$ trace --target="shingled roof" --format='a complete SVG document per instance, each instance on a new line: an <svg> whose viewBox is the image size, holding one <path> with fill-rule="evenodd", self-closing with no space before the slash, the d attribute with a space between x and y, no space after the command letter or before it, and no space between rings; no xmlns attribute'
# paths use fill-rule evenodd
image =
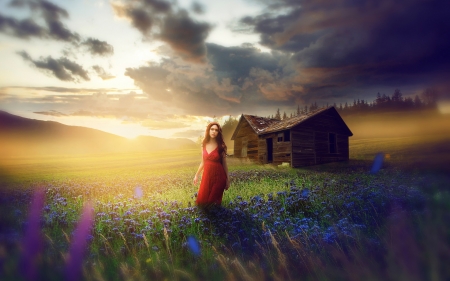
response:
<svg viewBox="0 0 450 281"><path fill-rule="evenodd" d="M281 120L267 118L258 116L242 114L241 118L245 118L250 125L257 134L260 135L271 133L284 130L289 129L323 112L334 107L330 107L328 108L321 108L303 115L299 115ZM234 139L236 133L238 128L237 127L231 139Z"/></svg>

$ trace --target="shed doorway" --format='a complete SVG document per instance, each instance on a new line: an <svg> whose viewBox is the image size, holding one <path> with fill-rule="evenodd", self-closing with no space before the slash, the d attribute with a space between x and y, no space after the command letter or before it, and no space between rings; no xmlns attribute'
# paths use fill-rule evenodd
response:
<svg viewBox="0 0 450 281"><path fill-rule="evenodd" d="M273 161L273 145L272 138L268 138L267 140L266 138L267 154L267 163L272 163Z"/></svg>

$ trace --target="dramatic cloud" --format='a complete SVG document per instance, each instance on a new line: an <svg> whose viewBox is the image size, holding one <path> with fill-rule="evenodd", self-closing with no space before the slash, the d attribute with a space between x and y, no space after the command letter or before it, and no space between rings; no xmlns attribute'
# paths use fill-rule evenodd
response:
<svg viewBox="0 0 450 281"><path fill-rule="evenodd" d="M9 5L15 8L28 8L31 12L31 17L23 20L18 20L14 18L4 16L0 14L0 31L22 38L28 38L32 37L47 38L70 42L77 42L80 40L80 36L76 33L69 30L62 21L62 19L67 19L69 16L68 12L64 9L50 2L43 0L38 1L12 0ZM34 18L39 17L44 20L46 27L42 27L35 23Z"/></svg>
<svg viewBox="0 0 450 281"><path fill-rule="evenodd" d="M295 93L302 87L292 80L297 74L290 64L291 56L278 52L270 53L264 53L250 45L246 45L238 47L225 47L207 43L208 53L207 58L208 64L203 65L193 64L172 56L172 59L164 59L158 64L153 64L136 68L128 68L125 74L135 81L135 85L139 87L148 95L150 99L162 102L169 108L182 108L186 114L197 115L219 116L231 114L235 115L269 105L291 105L295 97Z"/></svg>
<svg viewBox="0 0 450 281"><path fill-rule="evenodd" d="M10 17L4 16L0 14L0 32L5 33L18 38L27 39L31 37L38 37L42 38L47 36L48 32L43 28L35 23L32 19L18 20L14 18Z"/></svg>
<svg viewBox="0 0 450 281"><path fill-rule="evenodd" d="M24 10L28 9L30 13L29 17L24 19L18 19L0 14L0 32L23 39L37 38L42 39L50 39L60 41L67 42L69 46L64 52L71 53L73 48L78 48L82 45L92 56L109 56L114 53L113 46L104 41L93 38L88 38L83 40L79 34L68 29L62 19L69 19L69 13L64 9L50 2L43 0L14 0L9 3L10 7ZM59 79L65 81L75 81L74 76L78 76L85 80L89 80L88 76L81 66L67 59L63 58L56 60L49 57L45 60L41 61L33 61L26 53L22 52L21 56L25 59L32 62L37 68L50 70ZM103 75L102 79L107 76Z"/></svg>
<svg viewBox="0 0 450 281"><path fill-rule="evenodd" d="M54 59L50 56L46 58L41 58L41 60L33 60L26 51L17 52L24 60L29 62L37 68L47 73L52 73L54 76L63 81L78 81L81 79L86 81L90 80L86 71L78 64L65 58Z"/></svg>
<svg viewBox="0 0 450 281"><path fill-rule="evenodd" d="M169 113L176 115L205 116L237 115L241 113L258 114L273 114L277 107L286 112L316 101L319 105L348 102L354 99L374 100L377 93L390 94L398 87L405 96L420 94L425 88L434 87L442 94L450 97L448 73L450 66L450 38L447 34L450 29L450 21L447 15L450 8L450 2L437 0L361 0L314 1L310 0L257 0L258 5L242 3L243 11L255 11L228 25L235 32L245 32L228 41L259 38L259 45L223 46L211 43L219 37L224 40L230 35L220 27L214 30L212 23L201 22L200 18L213 18L217 8L211 5L211 14L200 16L204 9L196 0L188 1L160 0L119 0L109 1L117 17L124 19L134 33L114 47L96 37L94 28L88 36L78 35L69 20L73 4L59 6L43 0L14 0L6 10L16 9L15 13L0 12L0 32L18 38L51 40L48 50L53 51L60 47L67 52L63 55L34 54L42 45L29 44L20 55L30 65L63 81L86 81L93 77L89 87L95 87L99 79L108 80L117 75L116 82L126 86L130 79L144 94L127 94L94 89L72 93L91 96L77 100L62 88L47 88L60 96L39 100L42 91L30 91L30 102L43 103L33 111L45 112L52 108L69 115L73 113L114 116L132 123L149 119L148 128L170 127L179 125L160 123L168 119L157 119L158 114ZM43 106L58 100L72 101L75 107L65 108ZM117 53L118 49L133 52L127 60ZM0 46L4 51L16 45L15 39ZM111 22L120 33L125 21ZM151 50L143 50L141 45L151 41ZM217 15L217 24L222 26L224 18ZM105 63L101 59L108 59L109 65L122 68L122 72ZM95 56L94 61L86 63L86 56ZM132 39L137 35L142 41ZM128 61L128 68L122 67ZM151 111L152 118L146 116Z"/></svg>
<svg viewBox="0 0 450 281"><path fill-rule="evenodd" d="M186 11L181 11L174 15L167 16L162 27L162 30L159 36L161 40L166 42L185 59L196 62L205 62L204 58L206 51L205 40L210 30L210 26L205 23L198 23L192 20L188 15Z"/></svg>
<svg viewBox="0 0 450 281"><path fill-rule="evenodd" d="M97 65L96 65L92 67L99 77L103 80L107 80L115 78L116 77L108 73L101 67Z"/></svg>
<svg viewBox="0 0 450 281"><path fill-rule="evenodd" d="M197 2L193 2L191 6L191 9L194 13L199 14L204 14L205 10L203 5Z"/></svg>
<svg viewBox="0 0 450 281"><path fill-rule="evenodd" d="M165 42L179 55L185 60L198 63L205 63L206 50L205 41L211 29L210 24L197 22L192 19L187 11L179 8L173 4L165 1L145 0L140 1L122 1L120 4L116 3L111 4L117 16L129 19L134 27L140 31L144 37L157 39ZM197 6L197 10L201 9Z"/></svg>
<svg viewBox="0 0 450 281"><path fill-rule="evenodd" d="M445 11L450 10L450 1L429 1L413 0L391 1L387 0L375 1L358 1L348 0L326 1L293 1L282 0L270 2L266 13L256 16L248 16L241 19L241 26L234 30L252 30L260 35L260 43L274 50L294 54L293 61L299 75L294 80L303 86L302 94L303 99L324 99L332 97L337 98L363 90L376 90L385 87L424 87L428 85L449 83L445 69L450 69L450 56L447 51L450 47L450 38L447 34L450 27L450 20Z"/></svg>
<svg viewBox="0 0 450 281"><path fill-rule="evenodd" d="M105 41L101 41L97 39L91 38L89 38L83 42L82 45L86 46L88 50L92 55L105 56L113 55L114 51L113 46L109 44Z"/></svg>
<svg viewBox="0 0 450 281"><path fill-rule="evenodd" d="M236 91L230 91L224 95L230 98L238 98L240 102L245 101L249 103L258 101L260 103L282 101L286 101L292 98L295 92L300 86L293 79L298 74L291 63L291 55L279 52L265 53L250 45L246 45L238 47L225 47L213 44L208 44L208 58L213 67L214 72L218 79L222 81L222 88L226 85L236 85L240 87ZM219 88L213 87L218 92Z"/></svg>

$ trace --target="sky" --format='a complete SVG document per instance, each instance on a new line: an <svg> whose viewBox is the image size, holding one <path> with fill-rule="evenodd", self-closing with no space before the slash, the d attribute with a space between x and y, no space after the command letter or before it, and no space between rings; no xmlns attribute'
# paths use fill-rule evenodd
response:
<svg viewBox="0 0 450 281"><path fill-rule="evenodd" d="M223 120L229 116L239 117L242 113L263 116L273 115L278 108L288 114L295 112L297 108L315 102L319 105L350 102L357 98L372 102L378 93L392 95L395 89L400 89L404 97L419 95L427 88L435 88L440 94L439 108L450 112L450 19L450 1L424 0L233 0L226 1L156 0L0 0L0 109L27 118L56 121L65 124L89 127L131 138L141 135L174 138L182 137L196 139L214 117Z"/></svg>

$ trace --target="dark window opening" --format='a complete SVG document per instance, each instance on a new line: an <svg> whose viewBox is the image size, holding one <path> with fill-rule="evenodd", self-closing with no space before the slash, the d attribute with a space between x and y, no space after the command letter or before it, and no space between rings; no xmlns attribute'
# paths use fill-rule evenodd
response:
<svg viewBox="0 0 450 281"><path fill-rule="evenodd" d="M332 153L337 153L337 147L336 138L336 134L332 133L329 133L329 152Z"/></svg>
<svg viewBox="0 0 450 281"><path fill-rule="evenodd" d="M290 140L290 131L284 131L284 140L285 142L289 142Z"/></svg>
<svg viewBox="0 0 450 281"><path fill-rule="evenodd" d="M267 163L272 163L273 161L273 147L272 138L268 138L270 139L266 139L267 151Z"/></svg>
<svg viewBox="0 0 450 281"><path fill-rule="evenodd" d="M277 142L283 142L283 133L279 133L278 135Z"/></svg>

